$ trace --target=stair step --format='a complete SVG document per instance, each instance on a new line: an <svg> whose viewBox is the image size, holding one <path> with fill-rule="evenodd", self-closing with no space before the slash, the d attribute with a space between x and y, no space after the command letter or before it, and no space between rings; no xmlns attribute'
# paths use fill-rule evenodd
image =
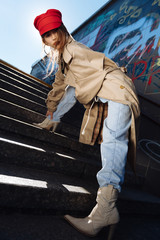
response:
<svg viewBox="0 0 160 240"><path fill-rule="evenodd" d="M47 93L49 89L53 88L52 87L40 80L36 78L31 75L27 74L23 72L18 69L14 68L13 66L9 65L4 62L0 60L0 66L1 72L2 72L9 76L14 77L21 81L22 82L23 82L30 85L31 86L36 87L38 89L43 91Z"/></svg>
<svg viewBox="0 0 160 240"><path fill-rule="evenodd" d="M43 104L44 105L35 102L31 100L14 93L11 92L7 90L0 88L1 94L1 99L3 99L7 101L11 102L15 104L19 104L18 105L29 109L42 114L46 114L46 112L47 110L45 105Z"/></svg>
<svg viewBox="0 0 160 240"><path fill-rule="evenodd" d="M48 212L48 214L21 213L13 211L9 211L7 212L2 212L0 220L1 232L1 240L37 240L71 240L89 240L90 238L84 235L76 230L64 220L63 216L56 216L52 213ZM159 218L154 216L145 217L141 216L127 216L121 215L121 219L118 225L114 236L114 240L156 240L160 239L160 229ZM97 240L107 240L107 229L105 228L95 237L92 239Z"/></svg>
<svg viewBox="0 0 160 240"><path fill-rule="evenodd" d="M26 90L38 95L44 98L46 98L47 94L49 90L48 88L48 90L46 89L47 90L42 89L38 89L36 85L36 87L31 86L31 85L29 82L28 84L24 82L22 82L22 79L17 79L17 76L9 76L7 72L1 72L1 80L3 80L5 82L10 83L10 84Z"/></svg>
<svg viewBox="0 0 160 240"><path fill-rule="evenodd" d="M45 119L45 115L38 113L34 111L18 105L14 103L1 99L0 100L0 111L1 113L10 117L30 123L37 122L41 122ZM8 110L9 108L9 112Z"/></svg>
<svg viewBox="0 0 160 240"><path fill-rule="evenodd" d="M85 158L72 152L72 154L67 153L61 149L60 151L54 147L46 149L41 146L37 147L32 144L25 144L21 142L17 141L13 141L13 140L0 137L0 149L1 147L0 156L0 163L6 163L14 165L28 167L28 168L44 170L51 172L57 172L74 176L79 177L94 177L95 179L97 173L101 167L101 162L97 160L98 161L89 158Z"/></svg>
<svg viewBox="0 0 160 240"><path fill-rule="evenodd" d="M36 239L43 240L78 240L86 240L90 239L88 237L83 235L70 226L64 219L63 216L54 216L56 215L50 213L46 214L31 214L33 213L28 214L12 212L9 211L9 213L1 213L0 223L1 227L1 240L10 240L8 239L17 240L38 240ZM106 235L104 239L104 237L102 233L98 236L93 238L96 240L102 239L100 240L106 239Z"/></svg>
<svg viewBox="0 0 160 240"><path fill-rule="evenodd" d="M3 115L0 115L0 120L1 122L0 129L4 131L7 131L12 133L17 134L34 139L48 143L55 145L62 146L70 151L84 152L91 156L93 158L99 156L99 147L94 146L90 146L85 144L80 143L77 141L61 134L56 133L52 133L44 129L42 129L38 127L31 124L20 121Z"/></svg>
<svg viewBox="0 0 160 240"><path fill-rule="evenodd" d="M58 148L52 145L50 147L49 145L45 146L41 144L34 144L30 142L27 144L18 139L14 140L9 137L5 136L0 138L0 145L1 149L0 156L0 162L3 163L13 164L19 166L27 167L33 169L38 169L47 171L51 172L55 172L64 173L73 176L84 178L96 178L96 174L101 168L101 164L100 155L95 159L88 157L87 154L77 154L76 150L69 153L60 147ZM144 176L139 175L135 176L132 171L126 169L124 185L130 187L135 187L142 190L145 180Z"/></svg>
<svg viewBox="0 0 160 240"><path fill-rule="evenodd" d="M67 137L58 133L53 134L45 130L40 129L40 135L42 138L38 137L38 133L31 132L30 138L34 133L34 142L32 138L22 140L20 137L21 133L20 128L16 127L18 131L12 131L16 134L14 138L8 135L1 132L2 140L1 144L3 143L1 155L3 160L11 162L9 163L17 162L17 164L28 166L35 168L50 168L50 171L54 170L59 172L64 171L69 174L74 175L85 177L95 177L101 166L101 162L99 150L99 145L91 146L79 143L78 141ZM126 168L125 181L125 186L135 186L138 188L142 188L145 180L144 176L139 175L135 176L132 171ZM26 152L25 156L28 156L26 149L16 150L13 146L9 147L9 142L13 142L17 145L18 142L22 146L25 144L29 146L31 145L32 149L37 148L45 151L45 153L39 152L39 155L35 150L32 154L34 159L32 161L32 157L26 159L27 157L23 159L23 152ZM41 131L48 136L44 137L47 141L42 141L43 138ZM55 154L55 152L59 152L59 157L55 155L55 161L52 154ZM60 156L62 153L62 162L59 162ZM70 159L65 160L65 154L68 158L70 155ZM18 161L18 156L17 152L21 154ZM23 125L23 134L25 128ZM10 125L14 126L14 123ZM11 130L14 130L13 126ZM73 161L74 158L77 161ZM22 135L25 137L27 135ZM49 152L49 155L46 154ZM32 126L34 125L28 124ZM6 124L6 118L5 121Z"/></svg>
<svg viewBox="0 0 160 240"><path fill-rule="evenodd" d="M7 101L3 99L0 99L0 110L1 114L5 115L9 117L15 118L15 119L23 121L29 123L39 123L41 122L46 118L45 115L36 112L27 108L23 107L20 106L14 103ZM58 132L59 133L64 134L62 133L69 135L67 136L72 136L77 138L77 139L79 138L80 126L79 128L75 126L74 127L74 122L76 125L76 121L75 123L72 117L73 126L72 127L69 123L70 119L65 116L65 118L62 118L62 120L57 130ZM65 122L67 121L68 123ZM9 108L9 112L8 110Z"/></svg>
<svg viewBox="0 0 160 240"><path fill-rule="evenodd" d="M52 173L41 171L24 168L10 165L4 165L0 164L0 189L1 193L0 198L0 206L2 207L31 208L54 209L52 210L65 211L69 210L74 211L85 211L89 208L93 207L96 191L96 182L92 180L83 181L79 178L67 176L62 174Z"/></svg>
<svg viewBox="0 0 160 240"><path fill-rule="evenodd" d="M29 91L22 88L16 86L10 83L6 82L2 80L0 80L0 87L3 89L9 90L7 89L11 90L9 91L15 94L17 94L21 96L31 100L37 103L44 105L45 103L45 98L42 98L42 97L35 94Z"/></svg>
<svg viewBox="0 0 160 240"><path fill-rule="evenodd" d="M51 209L62 213L69 212L73 212L81 214L87 212L89 213L95 204L96 194L98 186L96 182L92 180L86 180L57 173L47 173L43 171L33 170L25 168L19 167L14 167L10 165L4 165L0 164L0 189L1 193L0 198L0 207L6 207L30 209ZM117 203L120 213L133 214L145 214L160 215L160 200L159 198L145 192L140 191L133 189L128 189L123 188L123 190L119 197L118 203Z"/></svg>

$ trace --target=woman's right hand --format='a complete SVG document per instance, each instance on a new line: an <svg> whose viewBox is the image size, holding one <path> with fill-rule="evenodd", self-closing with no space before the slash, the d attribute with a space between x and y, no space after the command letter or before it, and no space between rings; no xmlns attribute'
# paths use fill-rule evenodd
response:
<svg viewBox="0 0 160 240"><path fill-rule="evenodd" d="M53 118L53 112L51 112L48 110L46 114L46 117L50 116L50 120L54 119Z"/></svg>

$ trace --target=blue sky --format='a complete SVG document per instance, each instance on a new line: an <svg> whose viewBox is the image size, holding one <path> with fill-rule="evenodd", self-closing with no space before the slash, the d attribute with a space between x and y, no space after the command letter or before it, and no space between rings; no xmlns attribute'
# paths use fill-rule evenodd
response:
<svg viewBox="0 0 160 240"><path fill-rule="evenodd" d="M0 28L1 32L0 45L0 58L5 61L13 65L23 71L30 73L31 69L31 65L37 60L41 58L42 54L42 45L40 36L38 32L33 25L34 18L38 15L45 12L51 8L59 9L62 13L62 19L70 33L75 29L105 4L109 1L105 0L0 0Z"/></svg>

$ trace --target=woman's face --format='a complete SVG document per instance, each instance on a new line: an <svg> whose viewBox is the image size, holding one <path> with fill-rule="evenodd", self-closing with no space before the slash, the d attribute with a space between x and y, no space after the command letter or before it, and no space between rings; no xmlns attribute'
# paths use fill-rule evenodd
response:
<svg viewBox="0 0 160 240"><path fill-rule="evenodd" d="M54 30L50 30L52 31L48 31L45 35L44 34L43 41L46 45L57 49L57 47L59 43L58 39L58 35L56 31Z"/></svg>

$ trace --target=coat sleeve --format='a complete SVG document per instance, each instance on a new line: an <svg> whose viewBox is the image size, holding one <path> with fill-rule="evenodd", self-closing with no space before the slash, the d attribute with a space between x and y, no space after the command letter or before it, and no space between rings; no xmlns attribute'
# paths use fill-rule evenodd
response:
<svg viewBox="0 0 160 240"><path fill-rule="evenodd" d="M60 68L56 74L55 81L52 86L53 86L53 88L48 94L48 98L47 96L46 103L47 107L50 112L55 112L57 108L58 104L63 96L65 92L65 87L66 89L67 84L64 83L64 78L65 78L61 71L61 70Z"/></svg>

